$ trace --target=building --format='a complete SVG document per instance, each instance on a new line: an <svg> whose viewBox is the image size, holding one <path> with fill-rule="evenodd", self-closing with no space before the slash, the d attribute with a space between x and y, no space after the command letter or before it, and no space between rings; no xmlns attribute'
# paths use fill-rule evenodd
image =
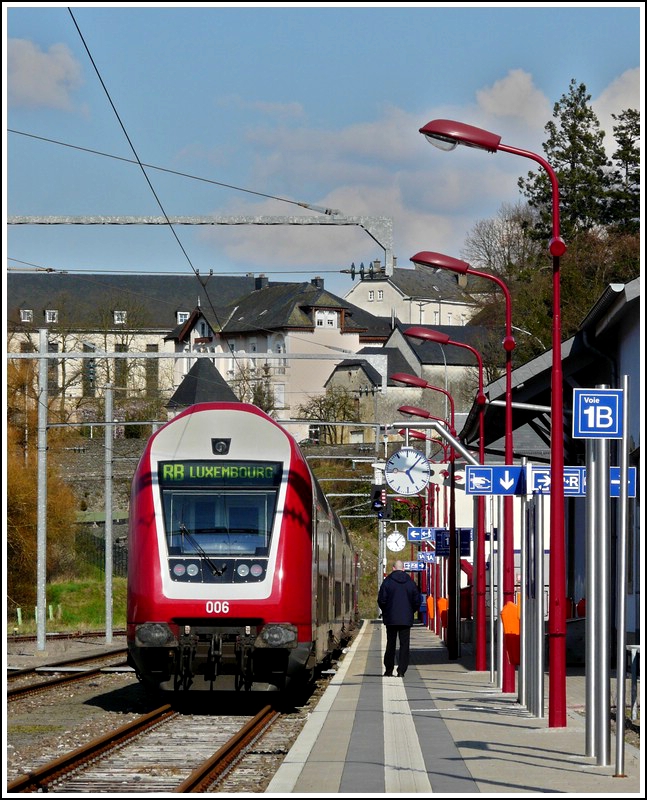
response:
<svg viewBox="0 0 647 800"><path fill-rule="evenodd" d="M270 283L265 276L223 277L214 275L202 276L82 275L62 273L10 273L7 280L7 328L9 353L38 351L40 331L45 329L49 353L77 353L77 357L49 359L49 394L58 398L68 420L79 421L89 418L107 383L114 386L116 403L125 419L150 414L151 403L163 408L198 359L208 358L240 400L252 401L260 382L264 387L267 408L284 417L294 416L310 396L322 392L331 365L365 345L384 342L390 330L390 320L377 317L326 291L321 277L305 283ZM307 436L307 423L298 435Z"/></svg>
<svg viewBox="0 0 647 800"><path fill-rule="evenodd" d="M345 296L346 300L376 316L396 318L405 324L415 325L424 324L439 326L462 326L467 324L478 310L475 299L480 293L492 291L485 280L466 275L459 275L440 269L434 270L419 266L405 269L394 267L391 276L386 276L379 261L375 261L365 271L361 265L357 281Z"/></svg>

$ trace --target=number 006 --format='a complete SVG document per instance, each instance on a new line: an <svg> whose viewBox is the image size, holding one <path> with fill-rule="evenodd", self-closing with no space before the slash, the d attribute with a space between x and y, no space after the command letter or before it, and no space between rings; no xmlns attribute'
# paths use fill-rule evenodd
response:
<svg viewBox="0 0 647 800"><path fill-rule="evenodd" d="M207 601L206 606L206 613L211 614L229 614L229 605L228 601Z"/></svg>

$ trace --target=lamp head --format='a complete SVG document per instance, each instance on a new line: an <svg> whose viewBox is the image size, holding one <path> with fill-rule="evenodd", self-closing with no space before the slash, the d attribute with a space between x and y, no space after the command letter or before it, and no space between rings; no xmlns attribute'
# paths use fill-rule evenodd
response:
<svg viewBox="0 0 647 800"><path fill-rule="evenodd" d="M412 406L402 406L397 409L401 413L413 416L419 416L423 418L430 418L431 416L427 411L421 408Z"/></svg>
<svg viewBox="0 0 647 800"><path fill-rule="evenodd" d="M459 144L486 150L490 152L496 152L499 148L501 137L479 128L452 120L438 119L429 122L419 130L426 137L428 141L444 151L451 151Z"/></svg>
<svg viewBox="0 0 647 800"><path fill-rule="evenodd" d="M391 380L420 388L426 388L428 385L427 381L417 376L404 373L396 373L390 376Z"/></svg>
<svg viewBox="0 0 647 800"><path fill-rule="evenodd" d="M440 344L448 344L450 341L450 336L441 332L419 326L414 326L404 331L405 336L436 342Z"/></svg>
<svg viewBox="0 0 647 800"><path fill-rule="evenodd" d="M469 263L440 253L429 251L422 251L409 258L413 263L420 266L445 269L462 274L468 273L470 267Z"/></svg>

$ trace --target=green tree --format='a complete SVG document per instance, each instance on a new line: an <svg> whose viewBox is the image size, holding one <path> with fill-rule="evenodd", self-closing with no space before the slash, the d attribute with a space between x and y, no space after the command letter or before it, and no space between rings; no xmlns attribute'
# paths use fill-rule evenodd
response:
<svg viewBox="0 0 647 800"><path fill-rule="evenodd" d="M339 422L359 422L356 398L345 387L331 386L321 395L311 397L307 403L298 407L298 416L311 421L315 420L321 422L320 429L320 442L328 444L341 444L344 440L344 428L332 423Z"/></svg>
<svg viewBox="0 0 647 800"><path fill-rule="evenodd" d="M32 450L25 460L21 439L22 433L10 424L7 428L7 531L6 535L7 557L7 594L11 606L33 606L36 600L37 521L37 458ZM47 479L48 486L46 514L47 526L47 581L69 576L74 562L74 538L75 502L72 491L61 479L54 463L49 463ZM55 450L55 442L50 453L50 459Z"/></svg>
<svg viewBox="0 0 647 800"><path fill-rule="evenodd" d="M604 223L606 212L606 201L609 185L607 168L609 164L604 147L604 132L600 129L598 120L590 104L591 97L584 84L579 84L572 78L568 92L554 105L553 112L554 121L549 121L545 127L548 137L543 146L546 159L557 176L560 192L561 236L569 245L579 231L590 230ZM526 178L519 178L518 184L531 206L539 211L538 236L547 242L550 238L553 208L550 182L545 169L535 172L529 172Z"/></svg>
<svg viewBox="0 0 647 800"><path fill-rule="evenodd" d="M609 176L610 184L607 201L607 222L621 233L638 234L640 225L640 115L636 109L626 109L618 115L612 114L613 119L619 123L613 127L614 136L617 147L612 157L613 167Z"/></svg>
<svg viewBox="0 0 647 800"><path fill-rule="evenodd" d="M603 145L604 135L590 106L585 86L572 80L568 92L554 105L553 120L544 127L549 136L543 147L546 159L557 175L560 189L561 234L569 247L560 262L562 334L564 339L574 334L591 307L610 282L628 282L640 274L640 244L637 230L639 210L639 163L638 152L639 116L633 109L622 112L614 129L617 146L611 170ZM497 218L478 222L467 238L463 253L471 264L504 280L510 292L516 345L513 355L513 364L523 363L550 346L553 309L552 262L547 246L552 233L553 206L551 185L547 172L542 169L519 180L519 186L527 199L527 205L503 206ZM471 323L484 325L493 331L491 351L497 353L496 332L503 324L505 307L501 300L500 291L493 287L475 297L481 308Z"/></svg>

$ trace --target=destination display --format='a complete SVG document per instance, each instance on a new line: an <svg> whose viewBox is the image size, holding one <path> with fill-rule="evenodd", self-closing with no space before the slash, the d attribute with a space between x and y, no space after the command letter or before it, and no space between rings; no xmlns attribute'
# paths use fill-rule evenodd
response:
<svg viewBox="0 0 647 800"><path fill-rule="evenodd" d="M282 472L282 462L242 461L220 461L196 460L182 461L159 462L158 476L160 485L168 487L187 486L209 486L218 487L235 485L244 486L274 487L280 484Z"/></svg>

